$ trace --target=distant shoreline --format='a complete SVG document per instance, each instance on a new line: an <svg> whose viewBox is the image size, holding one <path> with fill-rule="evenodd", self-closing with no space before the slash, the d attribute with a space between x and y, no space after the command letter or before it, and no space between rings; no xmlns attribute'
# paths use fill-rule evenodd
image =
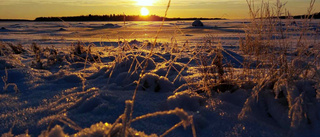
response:
<svg viewBox="0 0 320 137"><path fill-rule="evenodd" d="M81 21L85 22L98 21L162 21L164 18L156 15L145 16L133 15L117 15L113 14L107 15L94 15L89 14L89 15L74 16L58 17L37 17L37 18L33 20L21 19L0 19L0 21L7 21L18 22L22 21L39 22L47 22L45 21L52 22L58 22L62 21L73 22L77 22ZM165 17L165 21L174 21L193 20L228 20L224 18L199 18L193 17L191 18L166 18Z"/></svg>
<svg viewBox="0 0 320 137"><path fill-rule="evenodd" d="M203 20L227 20L224 18L166 18L154 15L147 16L131 15L117 15L113 14L109 15L90 15L90 14L86 16L79 16L61 17L39 17L34 20L35 21L161 21L163 20L168 21L172 21L191 20L198 20L196 19Z"/></svg>
<svg viewBox="0 0 320 137"><path fill-rule="evenodd" d="M102 20L76 20L72 21L68 20L47 20L41 21L31 20L27 20L11 19L0 19L0 22L59 22L63 21L70 22L99 22L116 21L124 21L122 20L104 20L106 21ZM218 19L212 18L214 19L206 18L190 18L186 19L182 18L180 19L167 19L164 21L182 21L199 20L229 20L227 19ZM163 21L161 20L125 20L128 21Z"/></svg>
<svg viewBox="0 0 320 137"><path fill-rule="evenodd" d="M162 17L155 15L146 16L132 15L125 15L117 14L119 15L114 14L106 15L94 15L88 14L90 15L73 16L57 17L37 17L37 18L33 20L23 19L0 19L0 22L7 22L5 21L12 22L58 22L62 21L73 22L85 22L114 21L162 21L164 17ZM190 18L165 18L165 21L179 21L198 20L229 20L225 18L200 18L192 17ZM302 19L307 18L320 19L320 12L313 14L310 16L305 15L301 15L291 16L291 18L296 19ZM289 17L284 16L280 16L279 19L285 19Z"/></svg>

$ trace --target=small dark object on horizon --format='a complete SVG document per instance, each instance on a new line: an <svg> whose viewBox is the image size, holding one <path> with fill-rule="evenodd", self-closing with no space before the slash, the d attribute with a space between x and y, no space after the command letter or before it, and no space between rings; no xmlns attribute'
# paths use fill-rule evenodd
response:
<svg viewBox="0 0 320 137"><path fill-rule="evenodd" d="M199 27L200 25L200 27L204 26L202 22L199 20L195 20L192 24L192 26L197 27Z"/></svg>
<svg viewBox="0 0 320 137"><path fill-rule="evenodd" d="M5 27L1 27L1 30L6 30L6 28Z"/></svg>
<svg viewBox="0 0 320 137"><path fill-rule="evenodd" d="M62 28L60 28L59 31L66 31L66 29Z"/></svg>
<svg viewBox="0 0 320 137"><path fill-rule="evenodd" d="M104 27L115 27L116 25L109 23L107 24L105 24Z"/></svg>

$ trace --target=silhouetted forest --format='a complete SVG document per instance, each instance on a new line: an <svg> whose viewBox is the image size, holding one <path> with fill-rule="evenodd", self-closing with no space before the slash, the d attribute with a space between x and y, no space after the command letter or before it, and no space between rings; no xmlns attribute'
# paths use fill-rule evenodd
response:
<svg viewBox="0 0 320 137"><path fill-rule="evenodd" d="M319 12L317 13L316 13L312 15L308 16L309 15L300 15L292 16L293 19L301 19L310 18L308 19L312 18L316 19L320 19L320 12ZM288 18L288 16L282 16L279 18L284 19Z"/></svg>
<svg viewBox="0 0 320 137"><path fill-rule="evenodd" d="M108 15L94 15L89 14L89 15L74 16L56 17L39 17L32 21L162 21L163 19L164 18L156 15L145 16L133 15L112 14ZM194 20L198 19L203 20L225 20L225 18L165 18L166 21L170 21L187 20ZM304 15L300 15L292 16L292 18L297 19L302 19L307 17L309 18L320 19L320 12L319 12L317 13L316 13L311 16ZM0 21L31 21L33 20L17 19L0 19ZM288 18L288 16L282 16L279 18L284 19Z"/></svg>
<svg viewBox="0 0 320 137"><path fill-rule="evenodd" d="M84 16L85 15L80 16L76 16L58 17L39 17L34 20L35 21L162 21L163 19L164 18L156 15L145 16L133 15L125 15L117 14L119 15L114 14L106 15L92 15L91 14ZM194 20L198 19L205 20L221 20L224 18L165 18L166 21L185 20Z"/></svg>

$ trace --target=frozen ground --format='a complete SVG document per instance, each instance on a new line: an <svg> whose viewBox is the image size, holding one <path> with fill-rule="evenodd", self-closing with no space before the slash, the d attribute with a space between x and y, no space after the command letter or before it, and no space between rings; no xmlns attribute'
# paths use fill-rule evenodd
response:
<svg viewBox="0 0 320 137"><path fill-rule="evenodd" d="M162 111L165 115L156 116L132 122L127 132L131 136L161 135L182 120L186 127L179 127L171 132L166 136L192 136L192 126L184 116L193 116L193 123L198 137L218 136L319 136L320 122L320 84L319 57L319 21L315 20L308 24L303 40L310 45L310 54L306 60L295 58L295 46L288 54L288 60L294 71L302 71L289 82L266 80L274 74L264 73L271 63L265 61L268 56L263 57L259 60L252 56L243 53L239 47L241 39L246 39L248 20L222 20L220 21L204 21L205 27L191 27L192 21L170 22L165 22L163 29L159 34L156 47L152 49L154 39L160 26L161 22L98 22L0 22L0 39L1 43L0 66L0 75L3 79L0 83L0 132L3 136L12 134L16 135L27 134L34 136L43 135L57 136L71 135L78 136L90 136L107 135L114 122L114 127L110 133L121 136L122 122L115 122L124 113L126 106L125 102L132 99L136 87L137 91L133 111L133 118L151 113ZM286 29L286 37L281 39L277 32L270 37L275 43L284 40L288 43L294 43L301 35L302 20L297 20L291 29ZM280 66L273 66L274 73L282 71ZM285 79L286 75L279 75L279 79ZM284 25L275 25L281 29L285 28ZM244 65L249 62L247 70ZM308 76L299 76L304 74Z"/></svg>
<svg viewBox="0 0 320 137"><path fill-rule="evenodd" d="M23 44L28 44L35 42L42 45L69 46L71 42L78 41L93 43L97 46L103 45L110 46L112 42L124 41L125 40L129 41L135 39L141 41L148 40L150 41L154 39L161 22L157 21L155 22L125 22L125 26L123 22L1 22L0 26L5 28L5 30L0 30L0 40L7 42L18 41ZM184 42L187 40L192 43L203 42L204 37L208 35L215 36L225 36L222 38L231 39L238 39L237 33L243 33L242 26L243 20L237 21L203 21L208 26L204 29L196 28L190 28L193 21L165 22L163 30L159 35L159 41L171 41L171 37L180 42Z"/></svg>

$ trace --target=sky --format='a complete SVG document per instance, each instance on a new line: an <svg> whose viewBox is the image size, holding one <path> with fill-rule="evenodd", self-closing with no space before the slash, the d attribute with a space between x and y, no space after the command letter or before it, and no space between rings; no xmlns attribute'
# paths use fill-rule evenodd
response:
<svg viewBox="0 0 320 137"><path fill-rule="evenodd" d="M163 16L169 0L0 0L0 19L34 19L37 17L60 16L71 16L86 15L90 14L94 15L117 14L136 15L140 15L140 9L143 7L147 8L151 14ZM243 18L249 18L249 12L246 0L172 0L168 13L168 17L199 17L222 18L234 19ZM288 0L283 2L287 2L286 7L293 15L301 14L305 14L311 0ZM316 0L315 8L314 12L320 12L320 5ZM270 3L274 3L277 0L270 0ZM260 0L255 0L257 4Z"/></svg>

